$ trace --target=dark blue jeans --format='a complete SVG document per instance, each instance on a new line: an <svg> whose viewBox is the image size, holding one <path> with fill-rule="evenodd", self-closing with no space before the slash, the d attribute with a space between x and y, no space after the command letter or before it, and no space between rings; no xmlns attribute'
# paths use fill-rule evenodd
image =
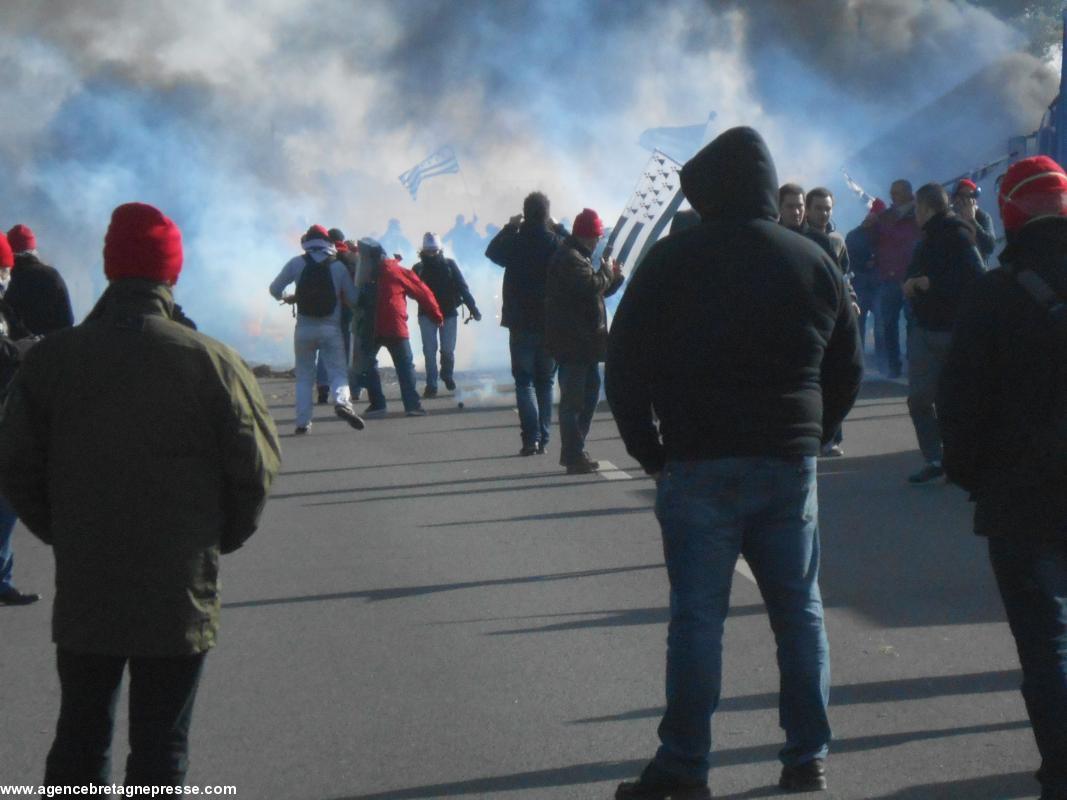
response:
<svg viewBox="0 0 1067 800"><path fill-rule="evenodd" d="M522 446L548 446L552 416L552 391L557 364L544 347L544 335L538 331L511 330L509 339L513 377L515 381L516 400L520 419Z"/></svg>
<svg viewBox="0 0 1067 800"><path fill-rule="evenodd" d="M110 783L111 743L122 676L128 661L130 671L129 722L130 755L126 761L126 785L182 785L188 768L188 739L193 707L206 654L168 658L147 658L75 653L57 648L57 664L61 690L61 705L55 740L46 759L45 786L105 785Z"/></svg>
<svg viewBox="0 0 1067 800"><path fill-rule="evenodd" d="M18 519L14 510L1 495L0 497L0 591L6 591L12 587L13 562L14 564L13 550L11 542L14 528Z"/></svg>
<svg viewBox="0 0 1067 800"><path fill-rule="evenodd" d="M901 373L903 364L900 345L900 319L905 307L905 300L900 282L891 281L879 283L878 302L876 313L877 323L882 331L886 355L885 369L889 375L897 376Z"/></svg>
<svg viewBox="0 0 1067 800"><path fill-rule="evenodd" d="M721 690L722 638L736 561L743 554L757 580L776 640L780 675L779 718L787 737L779 759L790 766L826 756L831 735L827 714L830 677L829 651L818 584L819 562L818 510L815 457L786 458L727 458L689 462L668 462L659 481L656 506L670 584L670 616L666 676L667 709L658 729L661 744L654 761L659 769L687 781L705 782L710 768L711 717L718 704Z"/></svg>
<svg viewBox="0 0 1067 800"><path fill-rule="evenodd" d="M561 447L560 464L565 466L579 462L585 449L585 443L599 399L601 380L598 364L560 363L559 368L560 402L558 407Z"/></svg>
<svg viewBox="0 0 1067 800"><path fill-rule="evenodd" d="M376 354L384 345L392 358L396 372L405 411L411 411L422 407L416 387L413 354L409 339L396 337L380 337L375 342L368 357L370 366L358 376L351 389L354 396L363 388L367 388L372 407L384 409L386 405L385 397L382 389Z"/></svg>
<svg viewBox="0 0 1067 800"><path fill-rule="evenodd" d="M1017 648L1023 674L1022 692L1042 762L1038 776L1043 788L1042 799L1067 800L1067 541L1045 541L993 536L989 541L990 559Z"/></svg>

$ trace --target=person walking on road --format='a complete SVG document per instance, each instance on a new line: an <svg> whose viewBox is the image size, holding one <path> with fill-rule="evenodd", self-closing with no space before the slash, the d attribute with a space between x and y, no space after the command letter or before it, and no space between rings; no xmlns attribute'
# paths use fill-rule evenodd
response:
<svg viewBox="0 0 1067 800"><path fill-rule="evenodd" d="M878 280L876 322L881 329L885 348L886 363L878 365L889 379L898 379L902 373L903 361L900 350L900 318L906 307L902 286L917 242L921 234L915 213L915 202L911 183L903 178L892 183L890 190L891 206L879 215L872 229L875 249L875 267Z"/></svg>
<svg viewBox="0 0 1067 800"><path fill-rule="evenodd" d="M364 428L364 422L353 409L341 329L341 305L354 305L357 301L357 291L349 272L337 258L337 251L325 228L313 224L300 240L305 253L288 261L269 287L270 294L277 299L296 307L296 323L294 337L296 383L295 387L296 435L307 434L311 428L316 374L316 356L320 353L326 365L336 415L358 431ZM296 283L294 294L283 295L285 288Z"/></svg>
<svg viewBox="0 0 1067 800"><path fill-rule="evenodd" d="M952 330L961 302L983 270L984 263L974 243L973 232L964 221L951 212L946 191L938 184L930 182L916 192L916 217L924 235L917 246L901 289L911 304L914 321L908 333L908 407L925 465L907 479L913 484L925 483L942 476L942 445L935 402L938 382L950 342Z"/></svg>
<svg viewBox="0 0 1067 800"><path fill-rule="evenodd" d="M455 260L444 257L440 237L435 233L427 232L424 237L419 262L413 266L413 271L431 290L444 317L443 325L438 326L432 317L420 311L418 317L425 363L426 382L423 398L437 397L439 376L448 391L455 391L454 373L456 344L458 331L458 307L465 304L473 320L480 321L482 316ZM438 371L438 347L440 351L440 371Z"/></svg>
<svg viewBox="0 0 1067 800"><path fill-rule="evenodd" d="M174 320L172 287L182 268L181 235L176 224L150 205L131 203L115 208L104 242L103 263L110 285L82 324L44 338L29 350L12 383L0 417L0 488L30 531L54 550L55 598L52 621L60 689L58 724L41 783L50 788L109 784L110 750L123 672L130 671L128 786L181 786L186 775L191 716L207 652L215 646L219 627L219 555L236 551L255 531L280 459L276 430L256 380L234 350Z"/></svg>
<svg viewBox="0 0 1067 800"><path fill-rule="evenodd" d="M949 479L969 492L974 505L974 533L987 538L989 555L1022 668L1022 692L1040 755L1041 800L1067 800L1067 174L1053 159L1043 156L1023 159L1010 167L1001 183L998 200L1008 244L1000 255L1001 267L982 275L960 311L939 386L937 407L944 445L944 466Z"/></svg>
<svg viewBox="0 0 1067 800"><path fill-rule="evenodd" d="M619 263L603 259L597 270L590 260L604 229L602 221L594 210L586 208L576 217L571 235L566 238L549 265L546 286L546 347L558 364L560 389L559 420L561 447L560 464L566 468L568 474L586 474L597 471L599 464L585 451L585 443L600 396L601 380L599 365L606 355L607 319L604 298L615 293L624 281Z"/></svg>
<svg viewBox="0 0 1067 800"><path fill-rule="evenodd" d="M711 723L721 692L721 643L736 560L743 554L757 580L775 633L781 677L780 722L785 731L780 786L790 792L825 788L824 760L832 737L828 720L829 654L818 582L820 551L816 481L816 456L850 409L859 390L862 362L856 321L845 282L836 264L819 246L777 224L776 169L763 139L754 129L744 127L727 130L686 163L680 174L683 192L704 222L659 241L648 253L618 307L610 333L606 369L607 396L626 449L656 481L656 513L661 529L671 595L667 653L667 708L659 726L660 747L637 781L619 785L618 800L696 800L709 797Z"/></svg>
<svg viewBox="0 0 1067 800"><path fill-rule="evenodd" d="M549 199L539 191L525 197L522 214L513 217L490 242L486 250L486 257L505 269L501 325L509 329L510 356L520 423L521 445L519 456L545 454L549 442L552 416L552 394L557 365L545 346L545 290L548 265L567 232L549 217Z"/></svg>

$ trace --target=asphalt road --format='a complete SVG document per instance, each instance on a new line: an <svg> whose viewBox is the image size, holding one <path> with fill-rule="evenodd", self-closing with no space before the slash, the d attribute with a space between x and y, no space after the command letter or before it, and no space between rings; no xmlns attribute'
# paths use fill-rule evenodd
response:
<svg viewBox="0 0 1067 800"><path fill-rule="evenodd" d="M617 782L635 776L654 751L663 691L668 586L652 506L653 487L627 455L606 409L594 419L589 450L618 469L603 475L567 477L558 466L558 438L546 456L521 458L513 399L473 376L463 376L465 410L450 396L426 402L431 416L409 419L395 412L357 434L320 406L311 436L293 437L292 385L276 379L263 382L284 439L284 467L255 538L223 562L224 604L220 645L209 657L194 716L189 784L236 785L241 799L350 800L611 798ZM1016 657L981 541L969 533L971 511L961 491L948 485L908 486L904 476L921 465L899 384L871 382L845 426L845 458L819 462L824 595L833 662L832 718L835 740L828 766L831 798L1036 798L1037 754L1020 696ZM757 588L739 570L725 640L723 703L714 720L713 791L718 798L778 798L777 676L772 639ZM20 527L15 533L17 584L47 596L33 608L0 609L0 784L40 780L59 705L49 624L53 570L49 551ZM119 781L126 750L124 702L113 763Z"/></svg>

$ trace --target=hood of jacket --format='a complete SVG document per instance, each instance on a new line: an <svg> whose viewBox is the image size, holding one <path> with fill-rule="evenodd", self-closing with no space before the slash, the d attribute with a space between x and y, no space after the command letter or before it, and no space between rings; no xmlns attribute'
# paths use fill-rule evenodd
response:
<svg viewBox="0 0 1067 800"><path fill-rule="evenodd" d="M753 219L776 220L778 215L777 195L778 179L774 163L766 144L758 132L750 127L736 127L722 133L685 164L680 173L681 186L685 196L704 221L728 219L738 221Z"/></svg>
<svg viewBox="0 0 1067 800"><path fill-rule="evenodd" d="M1032 221L1008 236L1008 243L1000 254L1000 261L1013 273L1026 269L1032 269L1042 275L1061 296L1067 297L1067 217L1051 217Z"/></svg>

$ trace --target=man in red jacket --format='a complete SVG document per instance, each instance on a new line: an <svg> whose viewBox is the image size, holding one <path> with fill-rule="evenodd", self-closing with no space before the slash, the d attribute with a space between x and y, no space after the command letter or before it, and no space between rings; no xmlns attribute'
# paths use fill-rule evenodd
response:
<svg viewBox="0 0 1067 800"><path fill-rule="evenodd" d="M913 190L909 181L901 179L894 182L890 190L892 206L879 216L873 230L875 249L875 265L879 283L876 319L883 332L888 363L882 366L888 378L899 378L902 371L900 347L899 320L905 304L902 287L912 255L921 233L916 217Z"/></svg>
<svg viewBox="0 0 1067 800"><path fill-rule="evenodd" d="M363 385L367 388L371 403L366 410L366 416L380 416L386 412L386 403L377 367L377 353L382 346L386 347L393 361L396 371L406 415L410 417L426 415L416 388L413 355L409 339L407 301L409 297L418 303L421 314L430 318L436 325L441 326L445 320L431 289L413 272L400 266L397 260L385 258L380 244L366 238L358 243L362 270L366 266L366 279L360 278L360 290L366 304L374 297L372 309L364 305L363 314L373 313L372 336L363 338L365 368L356 380L355 392Z"/></svg>

